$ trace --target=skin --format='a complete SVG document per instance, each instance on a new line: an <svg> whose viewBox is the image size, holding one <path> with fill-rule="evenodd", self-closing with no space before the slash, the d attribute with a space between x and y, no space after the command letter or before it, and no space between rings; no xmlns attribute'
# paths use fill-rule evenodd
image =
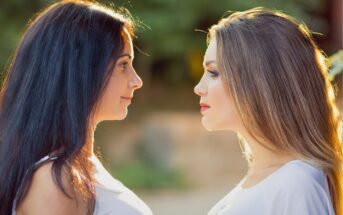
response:
<svg viewBox="0 0 343 215"><path fill-rule="evenodd" d="M204 61L203 65L205 70L202 77L200 81L194 89L194 92L201 97L200 100L200 104L205 104L209 106L206 110L201 111L202 117L202 123L205 128L210 131L217 130L236 130L240 129L241 125L238 113L231 98L226 94L224 86L220 72L217 68L216 57L216 42L214 41L209 44L209 45L204 57Z"/></svg>
<svg viewBox="0 0 343 215"><path fill-rule="evenodd" d="M57 186L54 182L51 172L52 162L51 162L44 165L34 172L32 181L27 194L17 209L17 215L24 215L82 215L86 214L88 204L83 200L81 195L73 192L72 186L68 180L68 174L66 171L62 171L62 181L67 194L75 198L68 198ZM127 41L121 56L117 60L110 79L99 102L98 107L94 115L94 120L91 125L90 136L88 139L89 143L84 146L86 147L90 147L93 153L94 137L94 132L97 124L102 121L109 120L123 120L127 115L128 111L128 107L130 104L135 90L141 88L143 84L141 79L137 74L132 65L132 62L134 58L133 46L131 37L125 28L124 33L126 41Z"/></svg>
<svg viewBox="0 0 343 215"><path fill-rule="evenodd" d="M130 36L126 30L125 31L127 42L123 52L118 59L114 68L110 79L107 87L100 101L99 107L96 114L96 123L107 120L120 120L124 119L127 115L128 111L128 107L130 104L134 94L134 91L142 87L143 84L141 78L137 74L132 64L134 58L134 54L131 36Z"/></svg>
<svg viewBox="0 0 343 215"><path fill-rule="evenodd" d="M288 153L284 153L279 151L271 151L265 148L250 136L244 127L233 101L226 92L224 83L221 77L221 71L218 70L216 54L217 50L217 44L215 39L212 39L209 44L204 56L204 60L203 64L204 68L204 73L199 83L195 86L194 91L200 98L200 105L202 117L202 123L205 128L210 131L223 130L232 131L237 133L244 137L247 141L253 156L253 161L250 163L246 178L242 186L244 188L252 187L267 177L287 162L296 159L295 157ZM266 143L270 146L274 145L271 143Z"/></svg>
<svg viewBox="0 0 343 215"><path fill-rule="evenodd" d="M41 167L34 173L30 187L27 194L17 209L17 215L41 215L45 214L58 215L58 214L63 215L82 215L86 214L87 210L87 203L81 199L81 195L73 193L72 188L70 184L67 179L67 174L68 173L64 172L62 180L65 189L68 195L75 197L70 199L60 190L54 182L51 172L52 166L52 162L46 164Z"/></svg>

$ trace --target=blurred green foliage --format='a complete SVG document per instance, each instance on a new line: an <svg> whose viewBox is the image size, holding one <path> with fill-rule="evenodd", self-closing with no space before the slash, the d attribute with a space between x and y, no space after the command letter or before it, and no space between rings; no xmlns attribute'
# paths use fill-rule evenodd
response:
<svg viewBox="0 0 343 215"><path fill-rule="evenodd" d="M140 54L136 49L137 60L136 65L146 84L154 84L156 80L161 81L166 84L177 84L192 83L198 79L202 72L202 55L206 46L206 34L194 31L197 29L206 31L210 26L214 24L228 11L246 10L257 6L261 6L284 11L297 18L306 22L312 30L322 32L327 28L326 24L321 15L325 7L325 0L248 0L244 1L238 0L219 0L215 1L207 0L189 0L185 1L177 0L103 0L102 3L115 8L124 7L128 9L141 26L138 30L136 41L137 47L150 56ZM9 58L13 53L22 33L24 32L25 26L32 15L38 12L43 8L55 1L47 0L7 0L5 1L0 1L0 25L1 29L0 40L0 68L5 68Z"/></svg>
<svg viewBox="0 0 343 215"><path fill-rule="evenodd" d="M172 170L172 169L161 168L144 162L141 161L137 162L131 162L119 165L114 166L112 170L113 175L127 186L134 189L161 189L170 188L179 189L189 187L187 181L181 171Z"/></svg>
<svg viewBox="0 0 343 215"><path fill-rule="evenodd" d="M329 30L324 15L327 6L325 0L204 0L190 0L184 1L176 0L103 0L101 2L111 7L124 7L128 9L139 26L136 33L137 37L134 42L137 48L135 52L135 66L144 81L143 100L145 105L141 104L138 98L138 104L134 106L135 110L130 113L129 118L137 120L136 114L145 108L151 110L153 106L163 109L179 108L183 105L187 107L197 103L192 96L194 96L191 89L202 73L202 60L206 45L206 33L207 29L230 11L239 11L261 6L273 9L281 10L305 22L311 30L325 34ZM0 69L3 73L8 65L10 57L13 53L30 19L43 8L56 1L48 0L0 0ZM112 171L117 178L132 188L147 188L182 187L188 185L179 171L172 169L162 168L140 157L138 160L119 165L115 164L111 165Z"/></svg>
<svg viewBox="0 0 343 215"><path fill-rule="evenodd" d="M343 50L340 50L334 54L333 55L329 57L328 62L330 68L329 73L330 79L333 80L334 80L336 76L343 73Z"/></svg>
<svg viewBox="0 0 343 215"><path fill-rule="evenodd" d="M1 31L0 36L0 67L2 72L4 68L12 54L13 54L27 23L32 16L44 7L48 5L52 1L40 0L36 0L32 1L26 0L9 0L7 1L0 1L0 27Z"/></svg>
<svg viewBox="0 0 343 215"><path fill-rule="evenodd" d="M128 8L136 18L150 28L139 28L137 42L139 47L150 55L150 59L144 58L145 66L152 74L149 74L147 78L154 77L158 77L166 83L175 85L184 81L197 81L200 77L202 73L202 56L206 46L206 33L196 32L196 29L206 31L210 26L214 24L228 11L236 11L249 9L253 7L262 6L269 8L281 10L309 24L312 30L321 32L326 28L325 23L320 16L312 15L322 13L324 8L324 1L320 0L252 0L248 1L234 0L189 0L185 1L177 0L134 0L130 1L124 0L120 0L115 3ZM107 4L112 1L106 1Z"/></svg>

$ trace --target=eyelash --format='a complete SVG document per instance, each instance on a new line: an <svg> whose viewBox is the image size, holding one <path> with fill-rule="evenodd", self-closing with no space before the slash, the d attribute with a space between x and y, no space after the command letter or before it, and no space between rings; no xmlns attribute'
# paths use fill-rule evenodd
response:
<svg viewBox="0 0 343 215"><path fill-rule="evenodd" d="M124 62L120 63L120 66L125 70L128 64L128 62Z"/></svg>
<svg viewBox="0 0 343 215"><path fill-rule="evenodd" d="M210 73L211 77L218 77L219 75L218 71L214 70L206 70Z"/></svg>

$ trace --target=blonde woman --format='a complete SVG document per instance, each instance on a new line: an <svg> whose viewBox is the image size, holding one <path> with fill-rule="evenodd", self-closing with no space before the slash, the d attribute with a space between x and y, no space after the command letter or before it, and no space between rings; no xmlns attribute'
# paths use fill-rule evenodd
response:
<svg viewBox="0 0 343 215"><path fill-rule="evenodd" d="M342 215L343 206L342 185L342 148L339 136L339 114L336 108L332 88L328 80L323 54L314 42L310 32L305 25L284 14L260 8L256 8L243 12L236 12L210 28L208 47L204 57L205 71L194 92L200 96L202 123L207 130L230 130L238 133L244 144L245 153L249 162L249 170L240 183L210 210L208 215Z"/></svg>

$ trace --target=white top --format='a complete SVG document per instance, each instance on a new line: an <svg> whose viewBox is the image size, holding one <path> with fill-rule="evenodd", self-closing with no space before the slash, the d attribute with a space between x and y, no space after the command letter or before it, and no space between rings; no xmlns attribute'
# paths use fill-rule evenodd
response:
<svg viewBox="0 0 343 215"><path fill-rule="evenodd" d="M153 215L149 207L138 197L131 191L127 188L120 182L112 177L96 157L90 158L95 166L96 194L95 210L93 215ZM40 166L47 162L54 160L58 158L58 156L51 157L49 156L45 156L34 164L33 169L37 169ZM15 197L12 208L12 215L16 215L17 202L18 198L18 192ZM18 190L21 191L27 176L28 171L27 171Z"/></svg>
<svg viewBox="0 0 343 215"><path fill-rule="evenodd" d="M112 177L106 170L101 163L97 158L93 157L92 160L96 167L96 171L95 178L97 182L96 186L96 203L95 210L93 215L151 215L153 214L149 207L138 197L130 190L127 188L120 182Z"/></svg>
<svg viewBox="0 0 343 215"><path fill-rule="evenodd" d="M209 215L277 215L335 215L331 201L326 176L322 169L304 161L298 160L294 160L285 164L259 183L252 187L248 188L242 188L245 178L229 193L212 208L208 214Z"/></svg>

